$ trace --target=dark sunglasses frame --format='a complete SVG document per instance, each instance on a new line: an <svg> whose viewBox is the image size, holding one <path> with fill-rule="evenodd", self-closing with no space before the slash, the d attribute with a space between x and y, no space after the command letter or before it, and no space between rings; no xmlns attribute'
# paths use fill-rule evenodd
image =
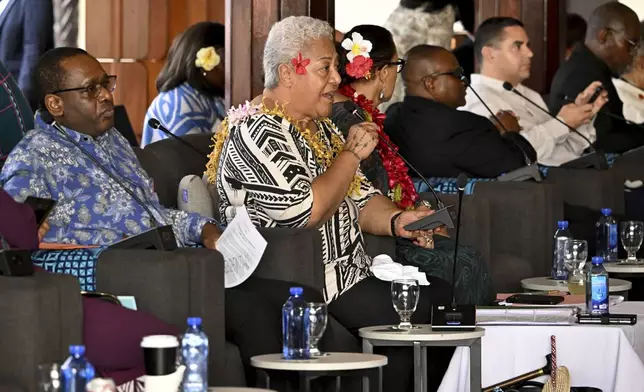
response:
<svg viewBox="0 0 644 392"><path fill-rule="evenodd" d="M97 96L96 93L100 92L100 88L95 87L99 86L106 89L110 92L114 91L116 87L117 75L107 75L107 79L105 82L97 83L93 85L82 87L70 88L57 90L52 92L51 94L57 94L67 92L78 91L82 91L86 92L90 95L92 95L90 89L96 89L94 95ZM110 84L114 85L110 88Z"/></svg>
<svg viewBox="0 0 644 392"><path fill-rule="evenodd" d="M393 65L397 66L397 73L401 73L406 63L407 62L403 59L398 59L398 60L394 62L390 62L385 65Z"/></svg>
<svg viewBox="0 0 644 392"><path fill-rule="evenodd" d="M462 67L459 67L449 72L439 72L428 75L425 77L436 77L440 76L449 75L461 80L463 79L465 73Z"/></svg>

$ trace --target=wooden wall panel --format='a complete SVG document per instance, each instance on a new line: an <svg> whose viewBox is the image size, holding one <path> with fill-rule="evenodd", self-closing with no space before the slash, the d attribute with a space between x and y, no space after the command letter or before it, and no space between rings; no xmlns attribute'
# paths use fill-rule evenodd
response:
<svg viewBox="0 0 644 392"><path fill-rule="evenodd" d="M170 0L153 0L155 5L154 7L150 7L149 14L149 27L148 46L147 59L158 60L165 57L170 44L168 35L169 25L169 6Z"/></svg>
<svg viewBox="0 0 644 392"><path fill-rule="evenodd" d="M86 18L85 28L86 46L86 50L94 56L100 58L114 58L113 47L113 42L114 38L113 29L114 22L112 9L114 0L91 0L91 6L85 6Z"/></svg>
<svg viewBox="0 0 644 392"><path fill-rule="evenodd" d="M147 57L150 40L149 41L150 13L151 9L150 4L150 0L139 0L135 1L122 1L122 47L121 58L136 59L142 59Z"/></svg>
<svg viewBox="0 0 644 392"><path fill-rule="evenodd" d="M546 41L546 25L547 21L545 13L545 1L541 0L522 0L521 15L518 19L523 22L530 41L530 47L533 53L531 72L530 78L524 82L528 86L537 90L544 92L549 89L549 82L546 81L546 68L548 55Z"/></svg>
<svg viewBox="0 0 644 392"><path fill-rule="evenodd" d="M310 0L310 15L315 18L325 20L329 22L333 27L335 24L335 0Z"/></svg>
<svg viewBox="0 0 644 392"><path fill-rule="evenodd" d="M497 0L497 4L498 14L505 16L509 16L521 20L522 18L521 12L522 10L521 4L521 0Z"/></svg>
<svg viewBox="0 0 644 392"><path fill-rule="evenodd" d="M114 97L115 103L124 105L127 109L130 120L134 129L139 130L141 129L148 106L148 77L146 67L140 62L118 62L104 65L105 68L110 67L117 76L117 88L114 93Z"/></svg>

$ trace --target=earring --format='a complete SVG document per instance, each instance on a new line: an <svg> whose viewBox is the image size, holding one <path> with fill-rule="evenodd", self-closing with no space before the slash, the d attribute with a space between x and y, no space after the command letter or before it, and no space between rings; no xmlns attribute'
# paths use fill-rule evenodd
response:
<svg viewBox="0 0 644 392"><path fill-rule="evenodd" d="M385 95L385 91L384 86L380 93L379 98L382 101L384 99Z"/></svg>
<svg viewBox="0 0 644 392"><path fill-rule="evenodd" d="M202 74L204 77L207 76L207 72L206 74L205 70Z"/></svg>

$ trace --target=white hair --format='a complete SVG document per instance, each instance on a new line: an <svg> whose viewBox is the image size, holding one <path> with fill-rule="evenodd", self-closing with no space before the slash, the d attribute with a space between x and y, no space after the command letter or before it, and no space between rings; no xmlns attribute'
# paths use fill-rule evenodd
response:
<svg viewBox="0 0 644 392"><path fill-rule="evenodd" d="M264 87L269 89L277 87L279 80L279 66L282 64L289 64L291 59L296 58L305 48L308 42L323 38L333 41L334 37L334 30L327 22L306 16L290 16L274 24L269 33L265 44L263 56L263 67L265 79Z"/></svg>

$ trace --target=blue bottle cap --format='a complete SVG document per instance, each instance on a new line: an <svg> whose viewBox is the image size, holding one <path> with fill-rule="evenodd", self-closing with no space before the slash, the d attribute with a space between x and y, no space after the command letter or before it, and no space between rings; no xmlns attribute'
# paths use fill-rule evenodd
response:
<svg viewBox="0 0 644 392"><path fill-rule="evenodd" d="M77 356L81 356L85 354L85 346L83 345L70 345L69 350L70 355Z"/></svg>
<svg viewBox="0 0 644 392"><path fill-rule="evenodd" d="M558 228L561 229L567 229L569 225L569 222L564 220L565 221L558 221Z"/></svg>
<svg viewBox="0 0 644 392"><path fill-rule="evenodd" d="M603 208L602 207L601 212L603 215L604 216L610 216L612 213L612 209L608 208Z"/></svg>
<svg viewBox="0 0 644 392"><path fill-rule="evenodd" d="M187 324L192 327L199 326L202 324L202 319L199 317L189 317L187 320Z"/></svg>
<svg viewBox="0 0 644 392"><path fill-rule="evenodd" d="M592 264L603 264L604 260L602 256L596 256L592 257Z"/></svg>
<svg viewBox="0 0 644 392"><path fill-rule="evenodd" d="M303 288L301 287L291 287L290 290L290 294L294 296L298 296L302 294L303 292Z"/></svg>

